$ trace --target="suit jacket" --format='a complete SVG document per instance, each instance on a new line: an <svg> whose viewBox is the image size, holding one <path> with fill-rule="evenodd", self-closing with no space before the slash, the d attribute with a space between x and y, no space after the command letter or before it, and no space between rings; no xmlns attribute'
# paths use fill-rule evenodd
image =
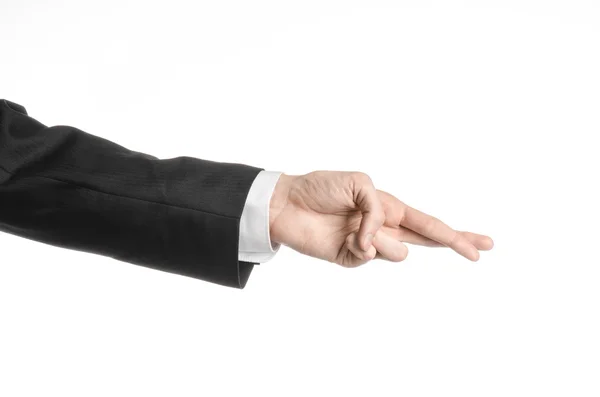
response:
<svg viewBox="0 0 600 397"><path fill-rule="evenodd" d="M237 288L244 288L254 264L238 261L239 223L248 192L256 176L262 169L239 164L214 162L188 157L162 159L130 150L109 141L68 126L47 127L29 116L23 106L0 99L0 230L34 240L61 247L103 255L127 262Z"/></svg>

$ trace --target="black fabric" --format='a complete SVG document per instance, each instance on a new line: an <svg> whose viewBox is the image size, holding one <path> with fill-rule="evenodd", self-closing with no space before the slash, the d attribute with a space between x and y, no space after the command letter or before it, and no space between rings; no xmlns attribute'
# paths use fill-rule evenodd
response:
<svg viewBox="0 0 600 397"><path fill-rule="evenodd" d="M0 230L34 240L61 247L103 255L131 263L237 288L245 287L254 264L238 261L239 222L249 189L261 169L240 164L214 162L188 157L158 159L150 155L129 150L114 143L68 126L47 127L27 115L25 107L0 99Z"/></svg>

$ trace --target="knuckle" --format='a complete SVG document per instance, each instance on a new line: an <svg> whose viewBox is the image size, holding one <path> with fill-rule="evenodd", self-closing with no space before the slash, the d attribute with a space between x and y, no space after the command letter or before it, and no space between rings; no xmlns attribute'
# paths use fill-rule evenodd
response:
<svg viewBox="0 0 600 397"><path fill-rule="evenodd" d="M452 235L449 239L447 245L449 247L454 247L457 243L460 237L459 233L456 231L454 231Z"/></svg>
<svg viewBox="0 0 600 397"><path fill-rule="evenodd" d="M360 172L355 172L351 175L355 181L361 185L372 185L372 181L370 177L366 173Z"/></svg>

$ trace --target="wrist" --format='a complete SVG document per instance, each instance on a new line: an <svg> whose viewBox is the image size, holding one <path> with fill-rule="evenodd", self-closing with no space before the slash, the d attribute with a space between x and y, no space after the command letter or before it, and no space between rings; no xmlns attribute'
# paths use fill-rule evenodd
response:
<svg viewBox="0 0 600 397"><path fill-rule="evenodd" d="M280 228L274 227L278 218L288 204L289 195L293 181L297 178L297 176L287 175L282 173L279 178L276 184L269 203L269 226L271 239L274 243L283 244L282 237L278 231Z"/></svg>

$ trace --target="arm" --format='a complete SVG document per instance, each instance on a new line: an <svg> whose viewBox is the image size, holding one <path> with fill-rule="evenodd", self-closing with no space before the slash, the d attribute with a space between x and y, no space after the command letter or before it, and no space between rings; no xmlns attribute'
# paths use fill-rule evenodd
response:
<svg viewBox="0 0 600 397"><path fill-rule="evenodd" d="M356 267L376 258L398 262L406 258L408 250L404 242L434 247L446 246L471 260L479 260L479 251L492 249L493 241L487 236L454 230L439 220L408 206L390 194L375 189L369 177L361 172L315 172L298 176L265 172L260 169L239 164L218 163L185 157L161 160L149 155L132 151L74 128L65 126L47 127L28 116L24 107L0 99L0 229L24 237L54 245L109 256L120 260L238 288L244 288L254 264L270 260L281 245L286 245L302 253L349 267Z"/></svg>
<svg viewBox="0 0 600 397"><path fill-rule="evenodd" d="M132 151L106 140L67 126L47 127L27 115L23 107L0 99L0 230L53 245L112 257L119 260L238 288L244 288L253 267L253 263L238 261L238 240L240 219L249 189L261 169L240 164L220 163L185 157L161 160L149 155Z"/></svg>

